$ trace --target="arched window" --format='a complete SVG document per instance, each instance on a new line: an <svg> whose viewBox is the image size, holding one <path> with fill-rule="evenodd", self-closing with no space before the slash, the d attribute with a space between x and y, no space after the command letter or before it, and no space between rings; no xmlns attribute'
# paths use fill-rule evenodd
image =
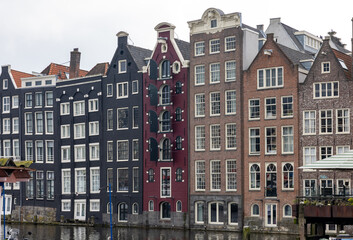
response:
<svg viewBox="0 0 353 240"><path fill-rule="evenodd" d="M258 204L253 204L251 207L251 216L259 216L260 214L259 208Z"/></svg>
<svg viewBox="0 0 353 240"><path fill-rule="evenodd" d="M135 202L132 206L132 214L138 214L139 209L138 208L138 204L136 203Z"/></svg>
<svg viewBox="0 0 353 240"><path fill-rule="evenodd" d="M175 88L175 93L177 94L181 94L182 92L182 83L178 81L177 83L176 81Z"/></svg>
<svg viewBox="0 0 353 240"><path fill-rule="evenodd" d="M107 213L110 214L110 203L109 201L107 204ZM111 210L113 213L113 205L111 208L112 208Z"/></svg>
<svg viewBox="0 0 353 240"><path fill-rule="evenodd" d="M179 135L176 139L176 150L182 150L182 139Z"/></svg>
<svg viewBox="0 0 353 240"><path fill-rule="evenodd" d="M284 217L292 217L292 210L291 206L287 204L287 205L284 206L283 211Z"/></svg>
<svg viewBox="0 0 353 240"><path fill-rule="evenodd" d="M160 118L161 119L160 122L160 131L162 132L166 132L170 131L171 126L170 123L170 115L169 111L165 111L161 113Z"/></svg>
<svg viewBox="0 0 353 240"><path fill-rule="evenodd" d="M150 200L148 204L148 210L150 211L154 211L154 204L153 200Z"/></svg>
<svg viewBox="0 0 353 240"><path fill-rule="evenodd" d="M119 221L127 221L128 209L128 205L125 203L120 203L118 206L118 211Z"/></svg>
<svg viewBox="0 0 353 240"><path fill-rule="evenodd" d="M292 164L290 163L286 163L283 167L283 188L286 189L293 189L294 187L294 169Z"/></svg>
<svg viewBox="0 0 353 240"><path fill-rule="evenodd" d="M154 171L151 167L148 171L148 182L154 182Z"/></svg>
<svg viewBox="0 0 353 240"><path fill-rule="evenodd" d="M160 100L160 104L163 105L170 104L170 89L169 85L163 85L160 89L160 96L161 96Z"/></svg>
<svg viewBox="0 0 353 240"><path fill-rule="evenodd" d="M182 121L182 109L178 107L177 109L176 107L175 116L175 120L178 121Z"/></svg>
<svg viewBox="0 0 353 240"><path fill-rule="evenodd" d="M229 203L228 206L228 212L229 220L229 224L238 224L238 204L234 203Z"/></svg>
<svg viewBox="0 0 353 240"><path fill-rule="evenodd" d="M266 168L266 196L269 197L273 197L277 196L277 178L276 165L271 163L272 164L268 164Z"/></svg>
<svg viewBox="0 0 353 240"><path fill-rule="evenodd" d="M160 210L161 208L161 219L170 219L170 214L171 208L170 203L166 202L162 202L161 205Z"/></svg>
<svg viewBox="0 0 353 240"><path fill-rule="evenodd" d="M250 168L250 189L260 189L260 168L258 164L252 164Z"/></svg>
<svg viewBox="0 0 353 240"><path fill-rule="evenodd" d="M176 210L177 212L181 212L182 210L182 203L179 199L176 203Z"/></svg>
<svg viewBox="0 0 353 240"><path fill-rule="evenodd" d="M182 180L182 169L181 168L177 168L176 173L176 180L177 182L181 182Z"/></svg>
<svg viewBox="0 0 353 240"><path fill-rule="evenodd" d="M161 63L160 68L160 78L169 78L170 76L170 62L167 60L165 60Z"/></svg>
<svg viewBox="0 0 353 240"><path fill-rule="evenodd" d="M161 145L161 160L170 160L171 158L171 149L170 142L169 138L166 138L162 140Z"/></svg>

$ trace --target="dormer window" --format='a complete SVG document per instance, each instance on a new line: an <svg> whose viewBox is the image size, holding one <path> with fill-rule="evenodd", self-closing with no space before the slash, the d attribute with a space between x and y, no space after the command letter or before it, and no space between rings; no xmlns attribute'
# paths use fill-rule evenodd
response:
<svg viewBox="0 0 353 240"><path fill-rule="evenodd" d="M9 89L8 88L8 79L4 79L3 82L3 90Z"/></svg>
<svg viewBox="0 0 353 240"><path fill-rule="evenodd" d="M210 21L211 25L211 28L216 28L217 26L217 19L211 19L211 23Z"/></svg>
<svg viewBox="0 0 353 240"><path fill-rule="evenodd" d="M322 73L330 73L330 62L322 62Z"/></svg>
<svg viewBox="0 0 353 240"><path fill-rule="evenodd" d="M169 78L170 76L170 62L167 60L166 60L162 62L160 66L161 67L160 72L160 78Z"/></svg>

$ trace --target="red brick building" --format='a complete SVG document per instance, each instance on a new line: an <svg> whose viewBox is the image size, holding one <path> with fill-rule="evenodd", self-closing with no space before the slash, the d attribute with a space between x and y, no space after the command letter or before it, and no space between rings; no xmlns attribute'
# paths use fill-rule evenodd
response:
<svg viewBox="0 0 353 240"><path fill-rule="evenodd" d="M244 212L244 224L256 229L269 228L277 228L283 231L297 231L297 227L293 223L291 206L299 191L298 164L298 133L299 129L298 102L298 83L308 73L302 65L303 61L312 60L311 56L276 43L272 34L268 34L266 42L250 66L244 73L243 99L244 161Z"/></svg>
<svg viewBox="0 0 353 240"><path fill-rule="evenodd" d="M184 227L188 226L188 220L187 216L188 208L188 156L187 113L188 99L187 94L189 54L189 43L174 38L174 32L175 26L168 23L160 23L154 28L157 32L157 41L150 60L143 77L144 95L145 96L143 109L144 117L144 130L143 135L144 143L143 206L146 225L155 225L171 227Z"/></svg>

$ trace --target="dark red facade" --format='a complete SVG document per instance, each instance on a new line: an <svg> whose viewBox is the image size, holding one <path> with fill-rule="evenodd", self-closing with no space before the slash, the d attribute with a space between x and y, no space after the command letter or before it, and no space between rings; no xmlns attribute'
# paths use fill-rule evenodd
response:
<svg viewBox="0 0 353 240"><path fill-rule="evenodd" d="M143 208L148 217L149 224L157 223L160 221L164 221L173 225L184 225L187 221L182 217L188 210L188 161L187 118L188 95L187 91L188 71L188 50L189 44L183 41L174 38L174 26L167 23L161 23L154 28L158 34L157 42L147 68L143 74L144 94L144 131L143 139L145 139L144 144L143 204Z"/></svg>

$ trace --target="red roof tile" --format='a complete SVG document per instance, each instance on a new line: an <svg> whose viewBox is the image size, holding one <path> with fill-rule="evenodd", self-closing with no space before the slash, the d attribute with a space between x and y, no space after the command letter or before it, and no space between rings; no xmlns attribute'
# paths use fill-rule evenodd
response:
<svg viewBox="0 0 353 240"><path fill-rule="evenodd" d="M70 67L54 63L52 63L46 67L41 73L47 75L57 75L59 79L63 80L68 79L66 76L66 72L68 75L70 71ZM86 75L88 72L89 71L81 70L80 69L79 76L80 77L86 76Z"/></svg>
<svg viewBox="0 0 353 240"><path fill-rule="evenodd" d="M11 69L11 75L13 76L15 83L18 86L16 87L21 87L21 78L34 77L35 75L30 74L26 73Z"/></svg>
<svg viewBox="0 0 353 240"><path fill-rule="evenodd" d="M339 59L343 60L348 69L344 69L345 74L347 78L347 79L351 79L352 75L352 58L351 56L341 52L334 49L333 50L333 51L336 57Z"/></svg>

